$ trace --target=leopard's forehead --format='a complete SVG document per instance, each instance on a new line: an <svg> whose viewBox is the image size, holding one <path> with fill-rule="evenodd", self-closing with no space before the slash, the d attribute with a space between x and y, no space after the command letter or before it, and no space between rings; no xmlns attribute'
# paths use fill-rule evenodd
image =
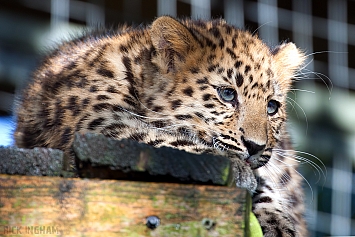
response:
<svg viewBox="0 0 355 237"><path fill-rule="evenodd" d="M227 24L224 20L202 21L190 21L185 22L186 25L200 43L202 45L209 48L217 54L224 52L230 56L233 60L243 57L250 58L254 62L260 61L266 56L271 56L270 48L266 45L258 37L258 36L247 31L239 29L231 25Z"/></svg>
<svg viewBox="0 0 355 237"><path fill-rule="evenodd" d="M268 100L275 91L277 85L275 67L270 48L266 45L256 36L246 31L243 31L225 23L222 19L208 22L200 21L189 21L185 23L203 47L201 47L200 53L194 57L188 58L185 65L188 67L182 70L182 79L184 83L180 83L182 87L186 87L186 81L192 84L196 84L202 92L209 85L213 87L233 86L238 91L238 95L247 99L254 98ZM194 79L191 81L191 74Z"/></svg>

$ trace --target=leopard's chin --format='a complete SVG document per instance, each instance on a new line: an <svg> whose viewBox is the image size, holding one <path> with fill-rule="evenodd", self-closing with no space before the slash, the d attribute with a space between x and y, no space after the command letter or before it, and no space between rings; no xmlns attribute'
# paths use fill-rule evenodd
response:
<svg viewBox="0 0 355 237"><path fill-rule="evenodd" d="M254 170L262 167L266 165L270 159L270 156L266 155L252 155L254 156L249 156L246 160L245 158L245 163L249 166Z"/></svg>

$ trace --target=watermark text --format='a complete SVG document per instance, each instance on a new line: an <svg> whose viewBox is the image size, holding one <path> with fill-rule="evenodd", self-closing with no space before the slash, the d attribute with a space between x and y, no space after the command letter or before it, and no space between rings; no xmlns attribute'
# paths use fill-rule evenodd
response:
<svg viewBox="0 0 355 237"><path fill-rule="evenodd" d="M58 226L8 226L0 225L0 235L20 235L24 234L27 235L31 234L32 235L58 235L62 233L62 229Z"/></svg>

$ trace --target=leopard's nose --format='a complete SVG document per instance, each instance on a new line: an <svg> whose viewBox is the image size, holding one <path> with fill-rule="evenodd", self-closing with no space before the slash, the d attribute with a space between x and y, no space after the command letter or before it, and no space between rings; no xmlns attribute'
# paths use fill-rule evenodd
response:
<svg viewBox="0 0 355 237"><path fill-rule="evenodd" d="M263 145L256 144L255 142L249 140L245 140L245 139L242 135L242 141L246 148L247 148L249 155L250 156L255 155L261 151L263 151L264 150L266 145L265 144Z"/></svg>

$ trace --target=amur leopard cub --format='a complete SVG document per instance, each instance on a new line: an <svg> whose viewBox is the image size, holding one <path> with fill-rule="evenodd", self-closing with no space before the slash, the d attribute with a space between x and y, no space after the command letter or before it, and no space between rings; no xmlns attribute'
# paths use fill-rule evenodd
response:
<svg viewBox="0 0 355 237"><path fill-rule="evenodd" d="M304 54L291 43L284 43L273 49L266 46L257 36L235 28L222 20L203 21L199 20L179 20L164 16L156 19L150 26L134 28L124 27L118 32L90 34L63 44L48 56L34 74L32 82L25 91L18 110L18 124L15 134L16 144L23 148L44 147L58 148L70 153L74 132L100 133L116 139L129 138L158 147L168 146L196 153L212 153L227 156L232 162L237 186L247 188L253 195L253 211L261 224L264 236L296 236L303 237L307 235L303 215L301 179L296 170L296 161L287 158L293 154L285 127L286 115L286 97L291 85L292 79L304 61Z"/></svg>

